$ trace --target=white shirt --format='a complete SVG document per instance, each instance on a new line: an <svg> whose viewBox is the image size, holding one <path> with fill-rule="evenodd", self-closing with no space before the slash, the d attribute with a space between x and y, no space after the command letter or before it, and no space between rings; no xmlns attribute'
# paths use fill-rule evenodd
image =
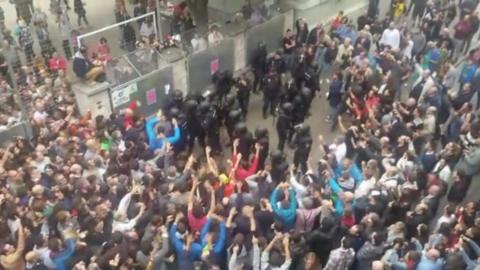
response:
<svg viewBox="0 0 480 270"><path fill-rule="evenodd" d="M372 177L363 181L362 181L356 189L354 195L355 199L368 196L368 195L372 189L374 189L376 182L374 177Z"/></svg>
<svg viewBox="0 0 480 270"><path fill-rule="evenodd" d="M194 38L191 40L191 44L194 52L203 50L207 48L207 46L206 42L203 38L199 37L201 38Z"/></svg>
<svg viewBox="0 0 480 270"><path fill-rule="evenodd" d="M403 54L407 59L411 59L412 58L412 54L413 46L414 44L412 40L409 40L406 47L405 48L403 52Z"/></svg>
<svg viewBox="0 0 480 270"><path fill-rule="evenodd" d="M48 116L48 115L45 111L41 112L39 111L35 111L33 115L33 117L34 121L38 123L42 123L45 122Z"/></svg>
<svg viewBox="0 0 480 270"><path fill-rule="evenodd" d="M338 163L339 164L342 162L346 155L347 148L345 143L340 143L342 144L331 144L329 147L330 150L333 151L335 156Z"/></svg>
<svg viewBox="0 0 480 270"><path fill-rule="evenodd" d="M444 223L452 224L452 221L453 223L455 217L453 215L451 216L447 216L443 215L438 219L436 229L440 228L440 226Z"/></svg>
<svg viewBox="0 0 480 270"><path fill-rule="evenodd" d="M152 22L149 26L148 23L145 22L141 24L140 31L139 31L141 36L145 37L149 37L154 34L154 31L153 24Z"/></svg>
<svg viewBox="0 0 480 270"><path fill-rule="evenodd" d="M380 44L384 45L388 45L393 49L399 49L400 45L400 34L399 30L394 28L393 30L392 30L388 28L386 29L385 29L382 35L380 42Z"/></svg>
<svg viewBox="0 0 480 270"><path fill-rule="evenodd" d="M56 269L56 266L50 256L50 250L46 247L41 247L43 248L33 250L39 255L39 256L43 264L49 269Z"/></svg>

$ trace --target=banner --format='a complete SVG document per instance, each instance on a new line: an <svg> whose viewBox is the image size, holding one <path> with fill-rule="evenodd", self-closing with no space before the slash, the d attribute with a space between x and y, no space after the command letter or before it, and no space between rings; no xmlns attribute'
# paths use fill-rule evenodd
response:
<svg viewBox="0 0 480 270"><path fill-rule="evenodd" d="M130 96L138 91L137 85L138 84L134 83L132 84L127 86L123 88L117 89L112 89L111 94L112 105L114 109L119 107L129 102L130 102Z"/></svg>

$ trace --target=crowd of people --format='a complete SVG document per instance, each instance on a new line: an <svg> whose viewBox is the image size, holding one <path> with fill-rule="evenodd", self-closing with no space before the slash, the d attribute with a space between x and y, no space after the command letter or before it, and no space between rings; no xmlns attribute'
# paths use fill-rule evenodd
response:
<svg viewBox="0 0 480 270"><path fill-rule="evenodd" d="M480 172L480 145L479 98L473 102L480 93L480 51L473 46L479 23L475 0L451 1L412 0L408 7L403 0L393 0L386 17L379 16L379 0L370 0L367 11L354 22L341 11L328 26L319 24L310 29L305 20L299 19L294 30L289 29L281 41L281 49L269 55L262 41L250 58L251 73L234 77L230 71L219 71L213 77L214 90L201 95L170 91L164 106L151 118L140 113L138 101L132 101L126 110L106 116L78 115L65 73L66 61L53 52L49 61L38 61L30 68L6 59L0 67L13 68L20 76L9 79L5 72L0 88L8 89L14 79L32 111L33 139L16 137L0 151L0 268L8 270L39 269L123 269L197 269L388 270L480 269L480 205L477 197L466 199L472 183ZM113 61L106 39L101 39L95 56L90 58L85 47L79 47L72 59L76 75L90 81L101 80L106 65ZM274 117L276 134L269 134L269 129L247 127L250 95L262 93L263 97L263 118ZM310 119L314 97L326 99L331 108L324 119L338 136L330 143L323 136L312 132L309 123L321 126L323 119ZM22 14L18 39L27 59L37 57L21 28L41 26ZM149 28L144 28L144 43L150 42ZM85 14L79 13L78 22L87 22ZM270 144L274 135L278 138L278 145ZM229 137L222 141L222 129ZM124 10L119 3L118 17ZM319 156L310 155L314 147ZM3 57L15 58L6 52ZM28 1L17 2L29 6Z"/></svg>
<svg viewBox="0 0 480 270"><path fill-rule="evenodd" d="M3 102L0 111L0 126L3 131L26 119L38 120L40 116L35 114L35 103L42 102L48 105L49 113L65 112L67 106L75 104L74 98L70 90L70 83L66 76L68 63L71 59L72 50L76 50L76 37L79 33L79 29L73 29L68 13L69 8L68 1L51 0L48 11L43 10L38 6L34 6L33 1L25 0L9 1L15 7L17 20L12 29L8 28L4 16L12 16L16 14L7 14L0 8L1 17L0 21L1 37L2 42L0 60L2 69L0 83L2 91L0 95ZM80 18L88 25L85 10L81 1L74 0L73 2L74 12L79 15L78 25L81 26ZM53 44L50 32L52 28L56 30L62 41L62 47L56 48Z"/></svg>

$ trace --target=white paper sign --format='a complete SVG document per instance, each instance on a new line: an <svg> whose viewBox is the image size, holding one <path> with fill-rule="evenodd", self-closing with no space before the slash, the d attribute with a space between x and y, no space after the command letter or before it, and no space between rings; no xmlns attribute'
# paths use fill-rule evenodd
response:
<svg viewBox="0 0 480 270"><path fill-rule="evenodd" d="M134 83L124 88L112 90L111 94L112 104L113 107L116 108L126 103L130 102L130 95L137 92L138 88L136 83Z"/></svg>
<svg viewBox="0 0 480 270"><path fill-rule="evenodd" d="M165 94L168 95L170 91L170 86L171 88L170 84L165 84L167 85L164 85Z"/></svg>

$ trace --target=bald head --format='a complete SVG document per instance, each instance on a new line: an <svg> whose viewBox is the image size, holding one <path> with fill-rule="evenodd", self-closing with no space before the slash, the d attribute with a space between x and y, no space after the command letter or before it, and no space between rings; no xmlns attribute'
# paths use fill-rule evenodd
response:
<svg viewBox="0 0 480 270"><path fill-rule="evenodd" d="M372 270L384 270L385 268L384 269L384 264L380 261L373 261L372 264Z"/></svg>

